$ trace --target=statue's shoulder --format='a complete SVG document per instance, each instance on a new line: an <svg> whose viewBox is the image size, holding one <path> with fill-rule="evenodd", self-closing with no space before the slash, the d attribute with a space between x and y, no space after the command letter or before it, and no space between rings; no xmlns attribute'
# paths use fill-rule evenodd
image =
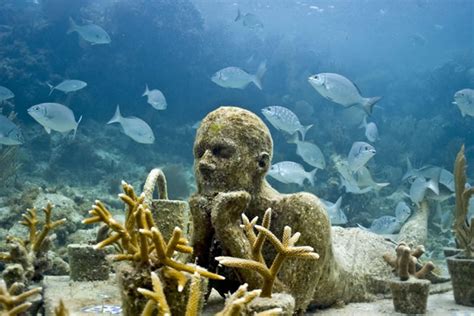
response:
<svg viewBox="0 0 474 316"><path fill-rule="evenodd" d="M301 215L308 213L313 214L321 213L322 214L326 214L325 208L323 204L319 198L313 194L306 192L301 192L297 193L291 194L286 194L280 201L281 205L295 213L299 213Z"/></svg>

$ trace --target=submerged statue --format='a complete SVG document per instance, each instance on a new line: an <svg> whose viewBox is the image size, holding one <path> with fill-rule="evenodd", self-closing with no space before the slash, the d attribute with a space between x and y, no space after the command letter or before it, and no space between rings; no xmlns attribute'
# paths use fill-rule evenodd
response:
<svg viewBox="0 0 474 316"><path fill-rule="evenodd" d="M228 271L216 265L215 257L221 255L250 259L250 246L241 227L241 216L243 212L250 218L257 216L261 219L268 208L273 211L271 231L280 236L286 224L302 234L298 244L310 246L320 255L320 260L290 260L284 264L278 276L275 291L288 292L295 297L297 311L304 311L311 304L318 306L329 306L339 301L348 302L361 299L365 294L365 278L355 271L340 266L332 247L330 222L322 202L311 193L280 194L264 178L270 167L273 150L273 143L268 127L254 114L238 107L221 107L205 116L198 130L194 145L194 168L197 184L197 192L189 199L193 223L193 235L192 239L197 263L212 270L219 269L219 273L226 273L226 280L215 282L211 285L222 294L235 290L239 284L248 283L250 288L260 286L260 278L257 273L243 269ZM274 251L269 247L263 251L265 257L271 257ZM357 265L351 263L353 268L357 269Z"/></svg>

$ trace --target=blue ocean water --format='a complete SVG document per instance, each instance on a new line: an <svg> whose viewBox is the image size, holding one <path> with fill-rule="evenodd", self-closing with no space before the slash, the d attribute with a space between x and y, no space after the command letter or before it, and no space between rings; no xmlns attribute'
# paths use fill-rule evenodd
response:
<svg viewBox="0 0 474 316"><path fill-rule="evenodd" d="M303 186L268 180L284 193L306 190L334 203L343 194L343 205L351 226L368 225L381 215L393 215L397 203L404 200L416 207L403 193L409 194L410 184L402 180L408 158L415 167L436 166L452 172L455 156L461 145L465 143L467 160L474 161L474 118L468 115L463 117L458 107L452 103L456 91L474 87L474 2L467 0L385 0L266 0L229 1L211 0L70 0L3 0L0 9L0 85L12 90L15 96L0 105L2 115L16 114L14 121L22 131L25 141L16 147L14 159L0 167L7 174L0 185L0 194L8 198L21 195L35 187L69 195L81 205L100 197L110 196L110 201L119 190L120 180L124 179L140 186L149 170L159 165L169 176L171 197L187 198L194 190L192 149L196 123L212 110L222 105L235 105L254 111L269 125L274 141L274 162L293 161L302 164L306 171L314 169L297 155L295 145L287 143L288 135L274 128L261 113L262 108L272 105L283 106L293 111L304 125L313 124L305 139L319 146L326 160L326 168L317 172L314 187L305 181ZM360 194L347 193L342 187L335 161L346 158L354 142L367 140L360 125L365 114L357 107L346 108L324 98L308 82L308 77L318 73L338 73L357 85L363 96L382 96L368 120L377 124L380 137L375 141L376 155L366 164L376 182L391 183L381 190ZM82 116L75 139L54 131L50 134L27 113L28 107L45 102L55 102L65 105L74 112L75 120ZM267 68L260 91L252 82L241 89L223 88L210 79L220 69L233 65L253 75L264 60ZM116 125L107 125L118 104L124 117L136 117L146 122L154 133L154 143L145 144L134 141ZM97 25L110 36L110 43L101 44L88 41L78 31L68 33L71 18L80 26ZM78 79L87 83L87 87L67 94L56 90L51 94L47 83L56 85L67 79ZM143 95L146 85L163 93L167 103L166 110L156 110ZM445 209L452 208L453 198L443 203ZM468 177L473 184L474 169L470 167ZM14 172L7 173L5 168L15 168ZM242 18L235 21L240 9ZM3 146L0 154L11 147Z"/></svg>

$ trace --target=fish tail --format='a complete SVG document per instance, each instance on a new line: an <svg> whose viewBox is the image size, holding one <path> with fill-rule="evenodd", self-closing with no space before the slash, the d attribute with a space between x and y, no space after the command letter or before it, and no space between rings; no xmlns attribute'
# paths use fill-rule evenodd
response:
<svg viewBox="0 0 474 316"><path fill-rule="evenodd" d="M382 99L381 95L376 97L366 98L364 98L364 101L362 105L365 112L369 115L371 115L373 111L373 108L376 103Z"/></svg>
<svg viewBox="0 0 474 316"><path fill-rule="evenodd" d="M367 115L365 115L362 122L359 126L359 128L365 128L367 125Z"/></svg>
<svg viewBox="0 0 474 316"><path fill-rule="evenodd" d="M294 133L293 133L288 141L287 141L288 143L297 144L299 141L298 133L296 132Z"/></svg>
<svg viewBox="0 0 474 316"><path fill-rule="evenodd" d="M318 169L317 168L313 169L310 173L309 171L308 176L307 178L311 185L312 186L316 185L315 184L314 182L316 173Z"/></svg>
<svg viewBox="0 0 474 316"><path fill-rule="evenodd" d="M299 130L302 136L302 141L304 141L305 137L306 134L308 130L312 127L313 127L313 124L309 124L311 125L303 126L301 126L303 127Z"/></svg>
<svg viewBox="0 0 474 316"><path fill-rule="evenodd" d="M263 61L259 66L255 75L254 75L252 80L255 85L261 90L263 89L262 86L262 79L267 69L266 66L266 61Z"/></svg>
<svg viewBox="0 0 474 316"><path fill-rule="evenodd" d="M81 115L77 122L75 127L74 130L73 135L73 139L75 139L76 134L78 126L81 121L83 117L82 115Z"/></svg>
<svg viewBox="0 0 474 316"><path fill-rule="evenodd" d="M335 203L334 205L336 210L339 210L341 206L342 202L342 194Z"/></svg>
<svg viewBox="0 0 474 316"><path fill-rule="evenodd" d="M440 172L435 175L435 177L431 178L427 183L427 188L431 189L436 195L439 195L439 180L441 171L440 169Z"/></svg>
<svg viewBox="0 0 474 316"><path fill-rule="evenodd" d="M73 19L71 18L73 17L69 17L69 29L67 30L67 34L68 34L77 30L77 25Z"/></svg>
<svg viewBox="0 0 474 316"><path fill-rule="evenodd" d="M120 123L122 116L120 112L119 105L117 105L115 113L111 119L107 122L107 124L118 123Z"/></svg>
<svg viewBox="0 0 474 316"><path fill-rule="evenodd" d="M240 20L241 18L241 13L239 7L238 10L236 18L235 17L234 22L236 22Z"/></svg>
<svg viewBox="0 0 474 316"><path fill-rule="evenodd" d="M146 83L146 87L144 93L141 95L144 96L148 95L149 91L148 85Z"/></svg>
<svg viewBox="0 0 474 316"><path fill-rule="evenodd" d="M53 92L55 88L54 88L53 84L52 86L49 82L46 82L47 85L50 89L50 91L48 95L50 96Z"/></svg>

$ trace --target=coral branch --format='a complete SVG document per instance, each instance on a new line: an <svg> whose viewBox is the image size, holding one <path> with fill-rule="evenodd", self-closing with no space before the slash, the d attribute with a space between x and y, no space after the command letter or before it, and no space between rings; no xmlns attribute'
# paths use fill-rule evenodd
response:
<svg viewBox="0 0 474 316"><path fill-rule="evenodd" d="M418 262L418 258L426 251L422 245L417 246L413 251L406 244L402 242L396 248L396 257L389 254L388 253L383 255L383 259L393 268L393 272L401 279L399 280L405 281L409 279L410 275L414 276L415 278L422 279L426 278L427 274L435 268L434 264L430 261L423 265L421 267L418 272L416 266Z"/></svg>
<svg viewBox="0 0 474 316"><path fill-rule="evenodd" d="M156 273L151 272L151 277L152 281L153 291L148 290L143 288L138 288L137 291L149 299L141 316L149 316L153 315L153 311L156 307L159 311L158 315L170 316L171 314L163 289L162 283Z"/></svg>
<svg viewBox="0 0 474 316"><path fill-rule="evenodd" d="M0 280L0 303L2 306L2 315L10 316L14 316L24 312L31 306L31 302L26 302L27 299L37 294L41 293L42 288L36 288L27 291L20 294L16 294L21 286L18 285L18 283L14 283L8 290L4 280Z"/></svg>

